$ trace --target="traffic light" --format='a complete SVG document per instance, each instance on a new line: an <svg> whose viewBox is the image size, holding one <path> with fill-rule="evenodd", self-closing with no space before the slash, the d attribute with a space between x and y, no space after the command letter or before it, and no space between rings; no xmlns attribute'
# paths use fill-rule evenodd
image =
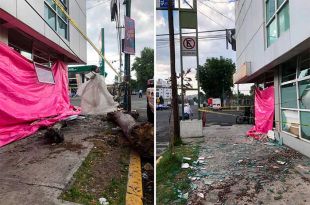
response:
<svg viewBox="0 0 310 205"><path fill-rule="evenodd" d="M231 44L233 52L234 51L236 51L236 42L235 31L236 33L235 29L226 29L226 46L228 50L228 43Z"/></svg>

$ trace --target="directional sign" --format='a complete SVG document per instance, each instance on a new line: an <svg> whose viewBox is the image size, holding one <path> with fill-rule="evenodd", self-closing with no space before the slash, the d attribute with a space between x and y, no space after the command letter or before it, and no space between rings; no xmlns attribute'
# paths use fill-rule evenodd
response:
<svg viewBox="0 0 310 205"><path fill-rule="evenodd" d="M181 41L182 45L182 56L196 56L197 54L197 42L196 37L184 36Z"/></svg>

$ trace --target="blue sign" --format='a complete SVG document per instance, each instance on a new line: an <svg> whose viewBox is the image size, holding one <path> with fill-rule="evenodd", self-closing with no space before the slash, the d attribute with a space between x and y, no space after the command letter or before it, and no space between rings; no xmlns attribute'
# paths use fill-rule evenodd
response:
<svg viewBox="0 0 310 205"><path fill-rule="evenodd" d="M168 1L170 0L159 0L160 2L160 8L163 8L168 9ZM172 0L172 6L174 9L174 0Z"/></svg>

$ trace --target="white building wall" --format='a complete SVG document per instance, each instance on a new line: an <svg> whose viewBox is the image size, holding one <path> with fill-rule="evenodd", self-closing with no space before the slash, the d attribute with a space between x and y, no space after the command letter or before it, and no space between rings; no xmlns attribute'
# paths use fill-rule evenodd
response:
<svg viewBox="0 0 310 205"><path fill-rule="evenodd" d="M271 45L267 48L266 44L265 10L264 12L265 4L265 0L239 0L236 4L236 24L237 60L236 64L237 70L246 62L251 62L251 69L250 74L252 74L267 66L274 67L272 63L284 54L288 53L293 48L310 37L310 27L307 19L310 19L310 0L293 0L289 1L290 29L284 33Z"/></svg>
<svg viewBox="0 0 310 205"><path fill-rule="evenodd" d="M38 14L23 0L0 0L0 8L4 10L21 21L29 26L35 30L71 53L77 55L81 60L85 62L87 61L86 46L86 42L83 38L74 27L70 23L69 30L69 38L68 40L57 35L44 21L39 15L41 15L44 19L44 0L27 0L31 5L38 13ZM82 31L86 34L86 0L69 0L69 14L77 23Z"/></svg>

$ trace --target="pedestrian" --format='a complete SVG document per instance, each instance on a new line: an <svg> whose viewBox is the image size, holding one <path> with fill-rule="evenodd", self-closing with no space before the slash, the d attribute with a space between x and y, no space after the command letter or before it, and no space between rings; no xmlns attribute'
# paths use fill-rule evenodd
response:
<svg viewBox="0 0 310 205"><path fill-rule="evenodd" d="M202 123L204 128L206 125L207 118L206 113L207 112L202 112ZM207 103L204 102L203 105L203 110L206 110L207 108Z"/></svg>
<svg viewBox="0 0 310 205"><path fill-rule="evenodd" d="M139 98L142 98L142 92L143 92L140 88L139 93Z"/></svg>
<svg viewBox="0 0 310 205"><path fill-rule="evenodd" d="M159 101L160 99L160 104L164 104L164 100L162 96L160 96Z"/></svg>
<svg viewBox="0 0 310 205"><path fill-rule="evenodd" d="M184 109L184 119L186 120L191 119L189 118L193 116L193 113L189 104L190 103L186 103Z"/></svg>

